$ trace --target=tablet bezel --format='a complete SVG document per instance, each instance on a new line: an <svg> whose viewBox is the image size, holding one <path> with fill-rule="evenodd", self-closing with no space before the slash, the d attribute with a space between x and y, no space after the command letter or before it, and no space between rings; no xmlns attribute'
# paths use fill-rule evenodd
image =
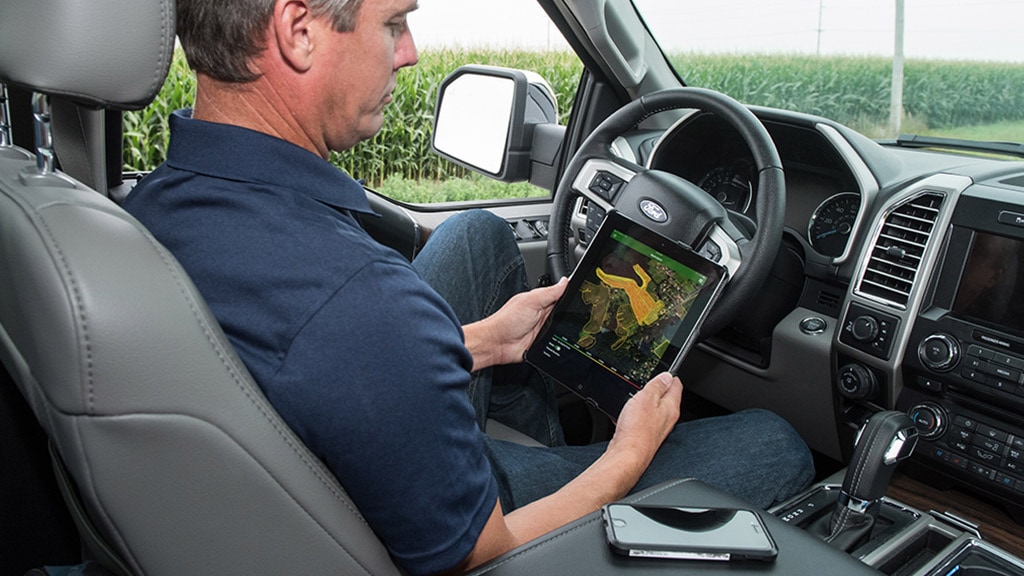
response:
<svg viewBox="0 0 1024 576"><path fill-rule="evenodd" d="M616 418L627 400L647 383L650 378L662 371L676 373L685 355L695 342L704 319L725 286L728 275L726 268L699 255L691 249L668 238L613 210L607 216L571 275L565 293L555 306L537 337L525 355L525 360L610 416ZM654 253L668 258L706 277L699 295L675 330L670 344L650 374L641 383L630 378L569 342L569 353L562 355L560 346L557 351L545 351L564 315L575 305L583 283L595 275L594 269L612 251L613 234L616 230L651 249ZM566 345L564 341L554 343Z"/></svg>

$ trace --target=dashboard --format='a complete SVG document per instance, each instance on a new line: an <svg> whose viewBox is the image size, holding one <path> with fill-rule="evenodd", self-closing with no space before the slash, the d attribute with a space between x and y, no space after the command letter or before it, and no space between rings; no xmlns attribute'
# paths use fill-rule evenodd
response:
<svg viewBox="0 0 1024 576"><path fill-rule="evenodd" d="M777 266L745 316L756 317L775 305L768 330L754 334L749 317L699 346L683 366L687 388L731 410L765 406L789 419L816 450L845 461L858 423L881 408L905 410L917 424L923 440L907 469L934 485L962 487L997 501L1024 521L1024 161L970 156L948 150L914 149L873 141L828 120L784 111L753 108L776 145L784 167L786 186L785 230ZM695 183L731 211L753 218L755 181L752 156L737 132L711 113L692 112L662 132L633 139L638 159L646 168L669 172ZM828 429L841 431L836 443Z"/></svg>
<svg viewBox="0 0 1024 576"><path fill-rule="evenodd" d="M785 169L787 194L786 226L791 232L805 239L813 250L822 256L835 257L843 254L849 241L861 203L861 190L852 172L823 134L812 128L775 121L764 121L765 126L776 145ZM667 171L697 184L728 209L752 216L755 175L753 158L739 134L717 116L707 113L697 113L681 120L656 141L647 163L648 168Z"/></svg>

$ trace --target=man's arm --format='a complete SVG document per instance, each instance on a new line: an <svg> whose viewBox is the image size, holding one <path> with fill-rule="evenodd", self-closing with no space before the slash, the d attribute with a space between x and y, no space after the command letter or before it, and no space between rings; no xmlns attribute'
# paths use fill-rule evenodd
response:
<svg viewBox="0 0 1024 576"><path fill-rule="evenodd" d="M494 314L482 320L463 326L465 343L473 358L473 372L489 366L522 362L525 351L533 341L558 298L564 293L568 279L562 278L559 282L549 287L539 288L518 294L512 298Z"/></svg>
<svg viewBox="0 0 1024 576"><path fill-rule="evenodd" d="M586 470L557 492L504 515L498 502L471 552L459 568L468 570L517 546L597 510L605 504L622 498L629 492L649 465L658 449L678 420L683 386L677 377L664 373L655 377L626 404L618 420L615 434L604 454Z"/></svg>

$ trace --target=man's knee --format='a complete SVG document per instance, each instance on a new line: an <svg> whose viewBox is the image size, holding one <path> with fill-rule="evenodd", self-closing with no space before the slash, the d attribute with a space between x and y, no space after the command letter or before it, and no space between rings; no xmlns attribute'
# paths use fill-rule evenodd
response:
<svg viewBox="0 0 1024 576"><path fill-rule="evenodd" d="M505 220L489 211L481 209L474 209L458 213L446 219L438 230L444 229L446 233L473 239L486 238L498 238L515 241L510 226Z"/></svg>
<svg viewBox="0 0 1024 576"><path fill-rule="evenodd" d="M780 470L791 470L794 484L802 484L810 482L813 478L814 472L814 464L810 450L797 431L784 419L773 412L762 409L752 409L742 412L751 420L751 424L759 431L760 439L756 443L764 447L770 447Z"/></svg>

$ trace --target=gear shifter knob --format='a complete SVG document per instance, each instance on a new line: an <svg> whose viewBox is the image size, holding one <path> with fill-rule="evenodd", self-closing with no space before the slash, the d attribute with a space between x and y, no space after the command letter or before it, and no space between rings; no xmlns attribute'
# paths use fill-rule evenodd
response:
<svg viewBox="0 0 1024 576"><path fill-rule="evenodd" d="M873 415L859 430L851 463L848 467L835 507L830 515L818 520L808 529L835 547L849 552L854 550L869 538L879 510L878 504L887 489L898 462L909 457L917 443L918 433L913 421L903 412L883 411Z"/></svg>
<svg viewBox="0 0 1024 576"><path fill-rule="evenodd" d="M898 462L910 456L917 443L918 431L912 420L905 413L893 411L883 411L875 414L862 426L858 433L854 453L843 482L840 498L842 504L857 512L864 512L884 495Z"/></svg>

